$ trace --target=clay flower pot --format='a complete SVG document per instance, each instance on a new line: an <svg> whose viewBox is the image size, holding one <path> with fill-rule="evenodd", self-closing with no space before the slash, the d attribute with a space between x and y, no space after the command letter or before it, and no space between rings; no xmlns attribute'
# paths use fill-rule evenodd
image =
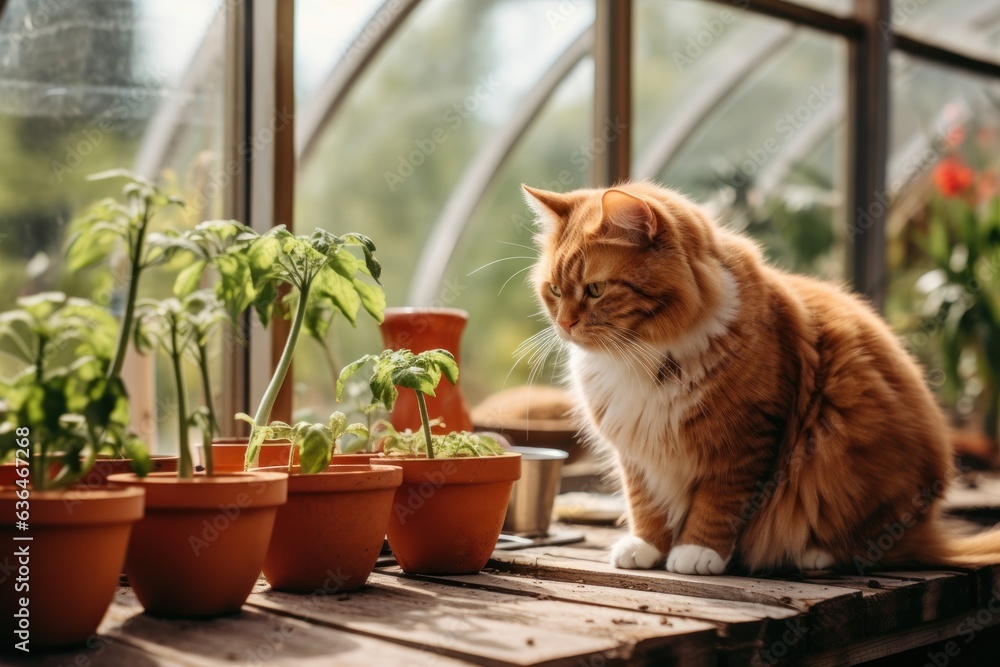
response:
<svg viewBox="0 0 1000 667"><path fill-rule="evenodd" d="M132 459L104 457L99 457L95 461L90 471L76 483L83 487L98 487L107 485L107 477L112 474L131 472ZM153 464L152 472L168 472L177 470L178 456L161 456L157 455L151 457ZM0 464L0 485L13 485L18 478L15 463ZM50 465L50 475L53 479L62 467L61 461Z"/></svg>
<svg viewBox="0 0 1000 667"><path fill-rule="evenodd" d="M3 619L0 623L8 650L25 638L18 636L21 597L28 601L30 639L26 647L33 653L40 649L81 644L94 634L117 588L133 524L142 517L144 492L138 488L107 488L98 490L30 491L28 531L17 530L14 521L19 487L2 487L0 491L0 513L6 518L0 524L0 535L11 570L0 585ZM15 588L26 584L30 587L26 591ZM31 541L16 538L29 536Z"/></svg>
<svg viewBox="0 0 1000 667"><path fill-rule="evenodd" d="M212 447L214 473L243 472L249 437L213 438ZM262 446L258 461L258 467L266 467L283 466L287 468L291 444L287 441L266 440ZM298 450L295 454L295 463L298 463Z"/></svg>
<svg viewBox="0 0 1000 667"><path fill-rule="evenodd" d="M461 337L468 320L468 313L462 309L429 307L423 308L403 307L385 309L383 322L380 329L386 349L408 349L415 353L441 348L451 352L459 366ZM432 427L434 433L445 434L452 431L472 431L473 425L460 383L454 385L444 382L435 389L435 396L426 396L427 411L431 420L440 418L443 423ZM417 432L422 426L417 400L413 391L400 392L391 414L391 422L398 431L409 429Z"/></svg>
<svg viewBox="0 0 1000 667"><path fill-rule="evenodd" d="M379 453L358 452L350 454L336 454L331 457L330 465L363 465L387 463L387 459Z"/></svg>
<svg viewBox="0 0 1000 667"><path fill-rule="evenodd" d="M280 507L263 568L264 575L275 590L304 593L354 590L364 585L376 562L383 544L395 490L402 483L402 470L396 466L331 465L325 472L313 474L297 474L297 467L288 478L288 502Z"/></svg>
<svg viewBox="0 0 1000 667"><path fill-rule="evenodd" d="M479 572L486 564L495 547L502 527L514 482L520 478L521 454L509 453L498 456L459 458L388 458L386 462L402 467L403 483L396 491L387 535L390 546L401 568L407 573L422 574L469 574Z"/></svg>
<svg viewBox="0 0 1000 667"><path fill-rule="evenodd" d="M155 473L141 479L131 473L110 476L109 482L146 489L146 516L134 527L124 570L138 598L148 613L158 616L200 618L236 613L242 606L258 578L266 552L278 507L286 502L287 474L274 472L236 473L180 479L169 473Z"/></svg>

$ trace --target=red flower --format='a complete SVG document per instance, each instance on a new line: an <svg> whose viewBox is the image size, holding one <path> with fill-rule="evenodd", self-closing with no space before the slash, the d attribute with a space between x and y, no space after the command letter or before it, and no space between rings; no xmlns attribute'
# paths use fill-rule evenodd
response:
<svg viewBox="0 0 1000 667"><path fill-rule="evenodd" d="M950 156L938 163L933 172L933 179L939 191L946 197L954 197L965 192L974 184L974 171L955 156Z"/></svg>

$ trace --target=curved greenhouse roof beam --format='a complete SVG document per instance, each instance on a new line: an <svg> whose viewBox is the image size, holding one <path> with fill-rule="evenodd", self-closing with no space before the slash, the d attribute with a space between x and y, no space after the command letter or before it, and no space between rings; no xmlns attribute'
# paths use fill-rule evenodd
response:
<svg viewBox="0 0 1000 667"><path fill-rule="evenodd" d="M221 10L216 12L181 79L177 91L164 97L153 116L145 128L133 166L133 171L142 176L153 178L166 161L169 152L186 113L198 87L210 77L214 66L222 56L225 40L226 11Z"/></svg>
<svg viewBox="0 0 1000 667"><path fill-rule="evenodd" d="M295 128L297 161L301 164L310 156L320 137L323 129L335 114L363 72L416 6L420 0L385 0L355 37L345 54L336 64L311 101L296 118Z"/></svg>
<svg viewBox="0 0 1000 667"><path fill-rule="evenodd" d="M769 161L762 168L756 184L761 193L766 194L776 189L790 170L796 165L804 161L821 141L829 135L840 121L844 119L846 107L844 99L836 99L814 113L810 119L785 142L781 150Z"/></svg>
<svg viewBox="0 0 1000 667"><path fill-rule="evenodd" d="M595 31L592 24L574 40L549 68L528 93L513 115L484 149L478 152L455 186L425 244L412 281L408 304L416 306L430 305L444 276L445 271L463 231L491 182L512 152L527 129L561 83L579 63L593 52Z"/></svg>
<svg viewBox="0 0 1000 667"><path fill-rule="evenodd" d="M796 36L794 28L781 24L755 28L760 38L748 47L744 57L737 66L718 76L702 80L689 97L677 116L666 120L649 142L648 146L639 159L633 174L634 179L652 179L664 171L692 138L697 127L734 92L739 83L763 62L773 56Z"/></svg>

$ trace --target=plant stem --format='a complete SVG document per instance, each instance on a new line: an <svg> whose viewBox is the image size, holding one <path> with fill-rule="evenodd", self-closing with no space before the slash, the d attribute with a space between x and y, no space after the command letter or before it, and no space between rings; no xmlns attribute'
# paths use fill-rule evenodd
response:
<svg viewBox="0 0 1000 667"><path fill-rule="evenodd" d="M310 282L305 282L300 289L298 304L282 354L278 362L273 376L262 398L254 418L254 427L263 427L267 425L276 399L289 369L305 315L309 296ZM258 457L254 455L252 460L245 461L245 469L256 467Z"/></svg>
<svg viewBox="0 0 1000 667"><path fill-rule="evenodd" d="M179 456L178 479L187 479L193 477L193 462L190 448L187 417L187 405L186 386L182 362L182 350L178 349L177 328L178 322L172 318L170 324L171 346L170 351L177 393L179 436Z"/></svg>
<svg viewBox="0 0 1000 667"><path fill-rule="evenodd" d="M422 426L425 438L427 451L427 459L434 459L432 444L432 440L427 409L423 394L419 391L415 391L417 397L418 405L421 417Z"/></svg>
<svg viewBox="0 0 1000 667"><path fill-rule="evenodd" d="M203 399L208 411L209 428L207 441L203 443L204 462L206 474L211 477L214 473L214 469L212 445L212 439L217 435L219 430L214 407L214 399L209 372L206 346L200 341L197 346L199 367L202 381Z"/></svg>
<svg viewBox="0 0 1000 667"><path fill-rule="evenodd" d="M137 232L135 247L129 249L131 268L129 277L128 292L114 358L106 377L111 380L119 377L124 363L130 337L138 291L139 280L142 270L141 262L144 239L148 222L149 207L147 202L143 208L142 219Z"/></svg>

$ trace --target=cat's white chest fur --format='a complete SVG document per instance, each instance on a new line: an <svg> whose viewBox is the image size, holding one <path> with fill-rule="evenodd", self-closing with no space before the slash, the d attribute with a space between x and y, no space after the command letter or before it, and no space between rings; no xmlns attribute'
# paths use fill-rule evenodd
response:
<svg viewBox="0 0 1000 667"><path fill-rule="evenodd" d="M657 368L642 368L609 356L574 348L571 354L571 378L578 405L585 406L584 417L599 444L612 447L622 460L635 462L635 468L643 471L649 495L668 511L668 525L674 532L678 531L688 508L697 469L695 462L681 439L681 426L689 410L700 410L699 399L692 389L673 378L657 381Z"/></svg>

